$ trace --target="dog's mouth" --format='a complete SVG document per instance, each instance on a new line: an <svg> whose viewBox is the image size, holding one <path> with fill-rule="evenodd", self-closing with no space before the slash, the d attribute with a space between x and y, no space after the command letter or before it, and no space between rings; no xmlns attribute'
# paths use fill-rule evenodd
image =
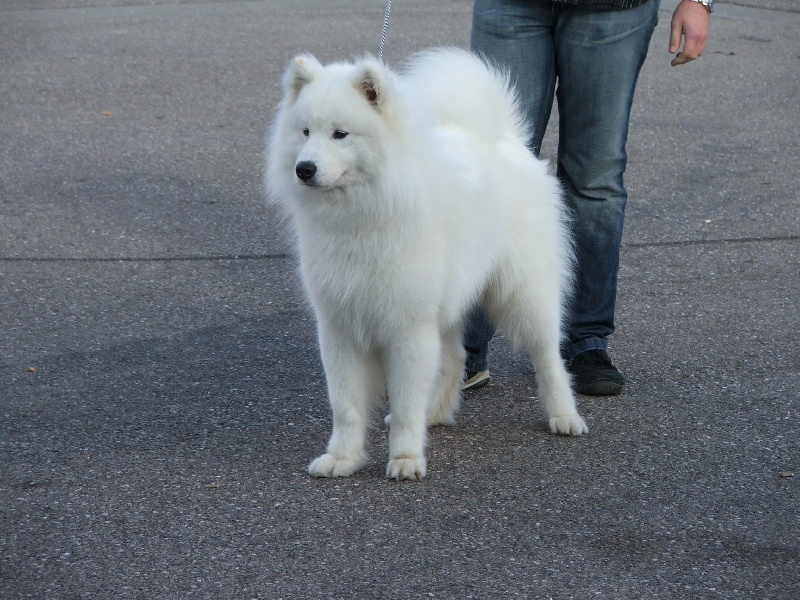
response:
<svg viewBox="0 0 800 600"><path fill-rule="evenodd" d="M306 187L319 189L322 190L335 190L344 189L349 174L349 170L342 173L336 180L329 184L320 182L316 177L312 177L305 179L299 176L297 178L298 183Z"/></svg>

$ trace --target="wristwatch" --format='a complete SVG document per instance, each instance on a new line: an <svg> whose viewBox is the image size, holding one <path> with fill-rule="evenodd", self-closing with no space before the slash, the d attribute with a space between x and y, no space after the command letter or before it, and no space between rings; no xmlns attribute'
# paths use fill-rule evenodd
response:
<svg viewBox="0 0 800 600"><path fill-rule="evenodd" d="M713 12L716 4L718 0L691 0L693 1L703 5L707 10L709 14Z"/></svg>

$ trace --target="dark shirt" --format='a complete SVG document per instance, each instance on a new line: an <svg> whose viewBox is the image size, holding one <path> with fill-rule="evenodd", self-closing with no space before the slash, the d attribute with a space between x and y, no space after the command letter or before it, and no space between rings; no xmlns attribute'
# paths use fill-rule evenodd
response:
<svg viewBox="0 0 800 600"><path fill-rule="evenodd" d="M633 8L641 5L649 0L538 0L547 2L555 5L560 4L568 4L587 8L606 9L616 10Z"/></svg>

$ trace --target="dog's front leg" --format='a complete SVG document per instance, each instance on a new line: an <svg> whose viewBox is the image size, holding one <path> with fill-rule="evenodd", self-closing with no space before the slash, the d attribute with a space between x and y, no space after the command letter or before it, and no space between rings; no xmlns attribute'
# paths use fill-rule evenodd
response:
<svg viewBox="0 0 800 600"><path fill-rule="evenodd" d="M322 360L326 375L329 398L333 415L333 431L327 447L327 452L313 461L308 468L310 474L319 477L331 477L350 476L367 462L366 435L372 403L383 395L384 384L380 365L376 358L359 350L348 336L321 323L319 325L319 337Z"/></svg>
<svg viewBox="0 0 800 600"><path fill-rule="evenodd" d="M389 441L389 460L385 476L395 479L422 479L426 474L425 444L427 412L438 377L441 357L441 339L436 326L421 326L397 339L385 354L388 392L391 414Z"/></svg>

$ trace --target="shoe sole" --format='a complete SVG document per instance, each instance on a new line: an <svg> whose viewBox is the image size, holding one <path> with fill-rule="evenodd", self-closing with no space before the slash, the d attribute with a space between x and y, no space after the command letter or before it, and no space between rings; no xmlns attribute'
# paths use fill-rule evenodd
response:
<svg viewBox="0 0 800 600"><path fill-rule="evenodd" d="M486 386L490 382L490 377L488 373L482 378L478 379L477 375L471 379L466 381L462 384L462 391L467 391L479 389Z"/></svg>

